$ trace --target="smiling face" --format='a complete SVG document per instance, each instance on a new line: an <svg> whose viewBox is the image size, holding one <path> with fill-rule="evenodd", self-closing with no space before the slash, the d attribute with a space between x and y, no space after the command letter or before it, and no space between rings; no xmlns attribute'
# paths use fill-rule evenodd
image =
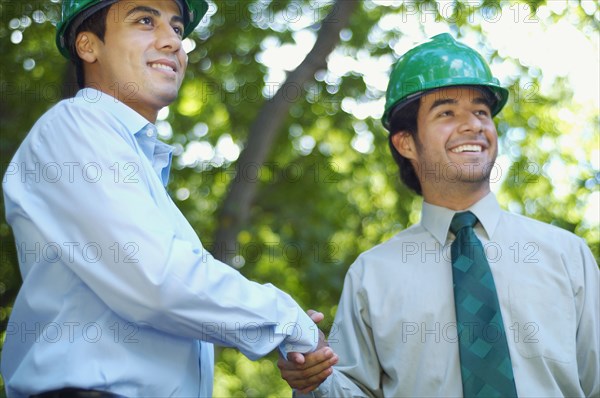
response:
<svg viewBox="0 0 600 398"><path fill-rule="evenodd" d="M122 101L153 123L156 119L158 111L175 100L183 78L187 64L187 56L182 47L182 37L184 26L179 7L174 0L122 0L110 7L106 21L106 32L103 42L91 32L80 32L76 40L76 48L79 56L84 62L86 86L96 88Z"/></svg>
<svg viewBox="0 0 600 398"><path fill-rule="evenodd" d="M421 97L419 111L417 115L417 132L415 136L402 132L391 138L397 150L412 163L421 184L424 199L429 203L452 207L464 204L464 208L478 200L490 191L489 179L497 154L497 132L491 116L490 99L480 90L472 87L460 86L429 92Z"/></svg>

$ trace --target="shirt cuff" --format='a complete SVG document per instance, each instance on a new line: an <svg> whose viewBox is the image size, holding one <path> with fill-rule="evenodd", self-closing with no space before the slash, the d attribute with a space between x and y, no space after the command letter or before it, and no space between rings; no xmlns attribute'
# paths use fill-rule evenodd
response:
<svg viewBox="0 0 600 398"><path fill-rule="evenodd" d="M287 353L292 352L308 353L315 351L318 345L319 337L319 330L317 325L313 322L311 318L307 315L298 307L298 311L296 321L285 324L278 324L275 329L275 333L284 336L283 340L279 346L279 349L284 358L287 358Z"/></svg>
<svg viewBox="0 0 600 398"><path fill-rule="evenodd" d="M293 391L293 398L323 398L329 396L331 376L324 380L322 384L313 391L306 394L301 394L294 390Z"/></svg>

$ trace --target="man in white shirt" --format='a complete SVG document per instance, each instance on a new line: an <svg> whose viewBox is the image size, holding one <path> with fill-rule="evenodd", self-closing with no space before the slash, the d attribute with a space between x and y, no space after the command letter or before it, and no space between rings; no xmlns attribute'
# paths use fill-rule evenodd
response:
<svg viewBox="0 0 600 398"><path fill-rule="evenodd" d="M8 322L1 364L8 397L68 398L81 397L212 397L214 360L213 344L235 347L253 360L278 348L282 352L313 352L319 340L316 325L289 295L269 284L261 285L246 279L237 271L213 258L203 247L196 233L166 192L173 148L157 139L155 122L159 111L176 99L188 62L181 40L193 31L209 6L204 0L62 0L63 17L57 28L57 44L62 54L76 62L81 89L75 97L56 104L37 121L11 161L3 181L7 219L13 230L23 282Z"/></svg>
<svg viewBox="0 0 600 398"><path fill-rule="evenodd" d="M485 60L472 49L456 41L449 34L441 34L414 48L401 57L391 73L383 122L390 133L390 149L399 166L403 182L424 198L421 221L359 256L347 273L328 348L307 355L303 364L279 360L282 376L299 394L313 391L314 396L349 397L498 396L598 396L600 392L600 306L598 265L583 240L562 229L501 210L490 188L490 175L498 152L498 138L493 119L507 101L508 93L492 75ZM468 381L473 373L465 364L460 340L468 330L458 327L454 257L450 249L458 234L449 231L455 215L466 213L476 216L475 236L481 242L491 274L484 282L495 287L500 320L495 329L487 329L493 340L506 339L507 350L501 371L505 381L491 380L497 390L481 382L474 391ZM340 360L328 378L323 373L332 348ZM482 352L481 368L493 361ZM513 393L500 393L505 387Z"/></svg>

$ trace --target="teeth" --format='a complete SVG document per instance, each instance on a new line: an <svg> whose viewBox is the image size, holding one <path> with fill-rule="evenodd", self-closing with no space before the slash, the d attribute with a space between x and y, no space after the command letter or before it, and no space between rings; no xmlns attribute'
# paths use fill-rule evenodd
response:
<svg viewBox="0 0 600 398"><path fill-rule="evenodd" d="M479 145L462 145L452 149L452 152L456 153L469 152L481 152L483 148Z"/></svg>
<svg viewBox="0 0 600 398"><path fill-rule="evenodd" d="M153 68L166 70L170 71L174 71L174 69L169 66L163 64L153 63L155 64L151 64L152 69Z"/></svg>

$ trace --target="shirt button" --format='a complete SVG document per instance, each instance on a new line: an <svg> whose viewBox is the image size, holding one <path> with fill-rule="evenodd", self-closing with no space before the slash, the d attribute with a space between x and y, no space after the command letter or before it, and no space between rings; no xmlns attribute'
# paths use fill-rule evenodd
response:
<svg viewBox="0 0 600 398"><path fill-rule="evenodd" d="M146 133L147 137L153 137L155 133L154 130L155 129L150 128L152 129L148 129Z"/></svg>

